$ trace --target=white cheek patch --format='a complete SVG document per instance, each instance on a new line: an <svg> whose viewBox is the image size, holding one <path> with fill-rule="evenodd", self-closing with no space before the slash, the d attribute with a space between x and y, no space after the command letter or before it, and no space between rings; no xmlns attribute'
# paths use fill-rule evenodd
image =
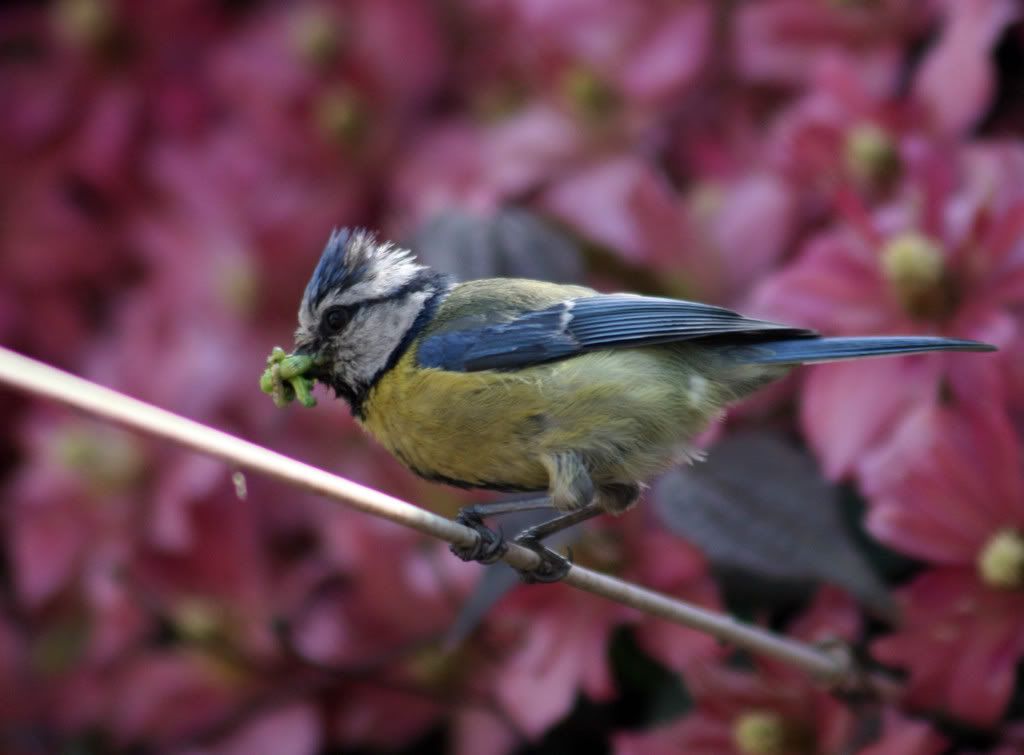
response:
<svg viewBox="0 0 1024 755"><path fill-rule="evenodd" d="M370 305L342 336L345 354L348 358L341 367L352 383L368 384L387 364L389 359L417 318L430 294L426 291L413 293L399 300Z"/></svg>

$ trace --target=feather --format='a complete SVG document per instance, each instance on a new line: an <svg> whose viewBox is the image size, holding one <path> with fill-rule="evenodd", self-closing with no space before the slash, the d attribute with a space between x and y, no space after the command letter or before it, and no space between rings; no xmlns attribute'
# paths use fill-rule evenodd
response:
<svg viewBox="0 0 1024 755"><path fill-rule="evenodd" d="M737 347L728 354L737 362L745 364L787 364L816 363L877 356L922 353L934 351L962 351L987 352L996 350L994 346L970 340L923 336L876 336L872 337L835 337L773 341Z"/></svg>
<svg viewBox="0 0 1024 755"><path fill-rule="evenodd" d="M727 335L773 334L788 338L810 337L817 335L812 331L744 317L728 309L694 302L621 294L573 298L542 310L526 313L509 322L468 329L454 330L427 337L419 346L418 361L422 366L465 372L493 369L513 369L565 358L595 350L650 345Z"/></svg>

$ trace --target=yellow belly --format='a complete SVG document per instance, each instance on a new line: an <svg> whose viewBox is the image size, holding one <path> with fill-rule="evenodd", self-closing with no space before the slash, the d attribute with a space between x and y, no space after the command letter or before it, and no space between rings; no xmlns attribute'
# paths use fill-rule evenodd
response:
<svg viewBox="0 0 1024 755"><path fill-rule="evenodd" d="M640 482L673 463L689 440L706 426L726 398L716 394L716 387L699 375L696 353L682 346L641 348L594 353L511 372L454 372L417 368L413 348L375 386L364 405L364 427L405 465L424 476L472 486L530 490L546 489L549 481L543 458L569 451L580 452L596 484Z"/></svg>

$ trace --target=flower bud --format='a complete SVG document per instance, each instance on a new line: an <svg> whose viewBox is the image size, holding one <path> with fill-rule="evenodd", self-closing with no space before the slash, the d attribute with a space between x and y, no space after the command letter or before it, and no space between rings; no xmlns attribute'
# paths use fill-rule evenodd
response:
<svg viewBox="0 0 1024 755"><path fill-rule="evenodd" d="M342 45L342 28L332 14L325 9L313 6L299 10L292 20L291 29L292 43L307 60L315 65L327 65L336 59Z"/></svg>
<svg viewBox="0 0 1024 755"><path fill-rule="evenodd" d="M741 714L733 723L732 732L733 740L737 750L744 755L783 755L788 751L789 729L787 722L780 714L770 711L761 711L753 710Z"/></svg>
<svg viewBox="0 0 1024 755"><path fill-rule="evenodd" d="M977 556L977 566L980 577L985 584L993 588L1010 590L1024 588L1024 535L1014 530L1005 529L996 532L986 543Z"/></svg>
<svg viewBox="0 0 1024 755"><path fill-rule="evenodd" d="M611 115L617 104L616 94L612 88L592 70L581 67L575 67L566 72L562 78L561 84L563 93L572 106L585 117L596 121L600 121Z"/></svg>
<svg viewBox="0 0 1024 755"><path fill-rule="evenodd" d="M76 47L94 50L105 47L116 34L116 21L113 8L108 0L63 0L54 7L53 22L59 35Z"/></svg>
<svg viewBox="0 0 1024 755"><path fill-rule="evenodd" d="M906 312L916 319L939 319L950 310L951 300L943 251L940 246L923 235L913 232L907 232L892 239L884 246L881 256L882 271Z"/></svg>
<svg viewBox="0 0 1024 755"><path fill-rule="evenodd" d="M883 188L898 176L901 168L899 154L895 143L886 130L876 124L862 123L853 127L848 131L844 148L844 157L847 168L857 181L871 188Z"/></svg>
<svg viewBox="0 0 1024 755"><path fill-rule="evenodd" d="M358 97L349 91L335 90L324 94L316 104L315 111L316 122L321 132L328 138L345 145L354 146L360 143L365 134L368 123L365 107Z"/></svg>
<svg viewBox="0 0 1024 755"><path fill-rule="evenodd" d="M53 451L60 463L83 477L96 493L106 496L123 492L141 480L145 471L145 459L136 442L118 429L82 423L65 426L54 438Z"/></svg>

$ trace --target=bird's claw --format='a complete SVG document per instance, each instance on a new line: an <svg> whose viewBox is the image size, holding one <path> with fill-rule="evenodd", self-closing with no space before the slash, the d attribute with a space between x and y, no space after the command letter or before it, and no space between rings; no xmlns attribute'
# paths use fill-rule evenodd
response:
<svg viewBox="0 0 1024 755"><path fill-rule="evenodd" d="M502 558L508 549L508 542L500 530L496 531L486 526L480 513L473 505L460 510L455 521L475 531L479 537L472 546L449 545L451 552L464 561L474 561L485 564L493 564ZM544 546L540 540L532 534L532 530L527 530L514 537L513 542L531 550L539 556L541 562L534 569L526 570L516 569L522 581L528 584L558 582L565 578L572 566L571 553L566 557Z"/></svg>
<svg viewBox="0 0 1024 755"><path fill-rule="evenodd" d="M531 550L540 557L540 564L532 570L517 570L521 580L526 584L545 583L553 583L561 581L566 577L572 566L572 555L570 551L567 557L560 554L545 546L538 540L528 537L519 536L513 539L515 543Z"/></svg>
<svg viewBox="0 0 1024 755"><path fill-rule="evenodd" d="M450 546L451 552L459 558L465 561L474 561L484 564L492 564L500 560L507 550L508 544L502 533L491 529L484 525L482 518L471 506L459 511L455 521L475 531L478 537L474 545L467 547L454 544Z"/></svg>

